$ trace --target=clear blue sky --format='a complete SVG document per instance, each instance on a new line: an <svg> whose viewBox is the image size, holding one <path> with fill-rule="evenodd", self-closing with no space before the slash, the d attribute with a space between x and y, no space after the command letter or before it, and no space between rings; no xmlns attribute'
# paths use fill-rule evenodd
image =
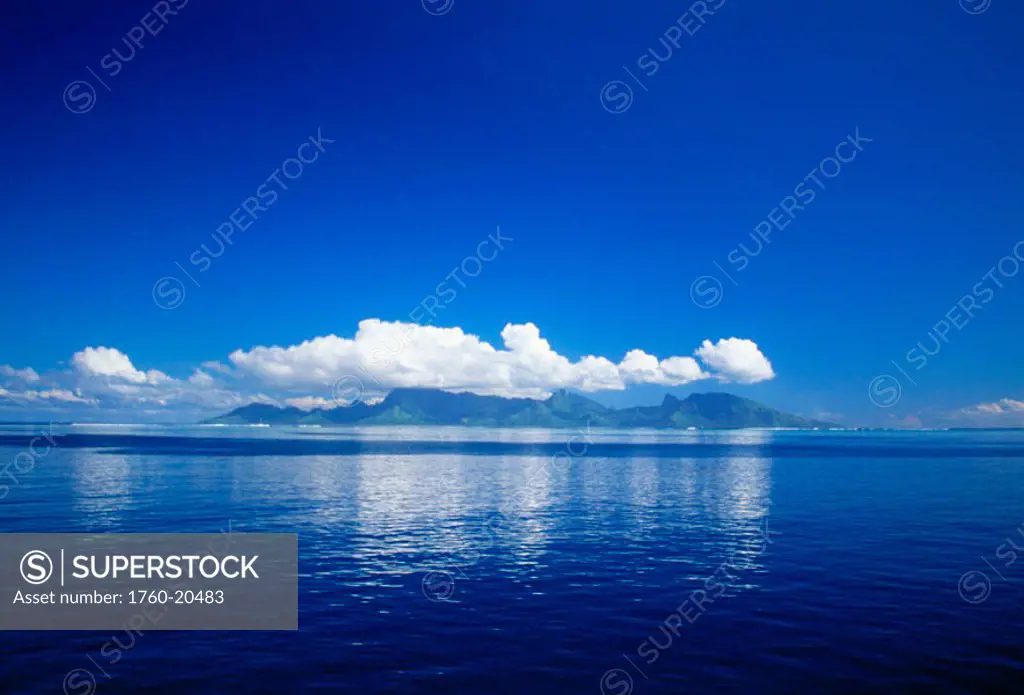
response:
<svg viewBox="0 0 1024 695"><path fill-rule="evenodd" d="M574 360L590 353L618 361L634 347L661 357L691 354L703 339L750 338L771 361L776 378L753 385L694 383L672 393L723 388L794 412L837 414L849 422L880 423L1009 399L1024 400L1022 329L1024 275L1000 278L1004 286L918 370L905 356L977 282L1024 237L1024 53L1020 40L1024 5L1001 0L972 15L957 0L709 2L697 24L686 2L561 1L428 3L429 13L419 1L188 2L162 25L112 77L111 52L155 4L130 0L112 4L57 2L8 8L3 29L2 194L0 198L0 363L43 372L70 370L71 355L88 346L117 347L138 368L185 379L199 363L260 345L292 345L327 334L351 337L361 319L401 320L498 225L514 241L437 319L500 346L503 325L535 322L556 351ZM189 256L316 130L333 141L247 230L192 285L175 263L195 272ZM856 128L870 141L741 272L728 257L770 213ZM901 379L903 397L891 408L875 408L868 396L870 380L886 372ZM172 311L154 306L153 283L166 275L182 279L188 298ZM692 282L705 274L724 282L722 303L703 309L690 300ZM647 385L596 396L610 404L659 400L664 387ZM610 113L601 90L614 79L630 84L634 99L623 113ZM680 44L650 77L637 62L650 48L665 58L667 31ZM90 100L76 80L86 80L98 91L87 113L72 113Z"/></svg>

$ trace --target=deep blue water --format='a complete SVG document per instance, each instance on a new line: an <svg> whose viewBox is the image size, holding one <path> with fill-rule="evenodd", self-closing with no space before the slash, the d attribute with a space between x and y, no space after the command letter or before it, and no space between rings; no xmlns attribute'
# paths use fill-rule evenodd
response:
<svg viewBox="0 0 1024 695"><path fill-rule="evenodd" d="M1008 540L1024 543L1024 432L845 433L841 432L591 433L589 443L573 432L436 429L57 428L56 445L25 472L1 479L0 532L296 532L300 550L299 631L277 633L119 632L0 633L0 691L7 693L425 693L637 693L1011 693L1024 689L1024 559L1011 561ZM0 428L0 468L15 459L41 427Z"/></svg>

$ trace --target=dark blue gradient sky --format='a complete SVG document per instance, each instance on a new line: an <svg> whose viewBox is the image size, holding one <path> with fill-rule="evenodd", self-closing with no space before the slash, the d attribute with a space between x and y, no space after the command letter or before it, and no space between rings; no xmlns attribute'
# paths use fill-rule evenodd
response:
<svg viewBox="0 0 1024 695"><path fill-rule="evenodd" d="M704 338L749 337L774 364L775 380L727 389L796 412L837 414L849 422L931 421L973 404L1024 398L1020 317L1024 311L1024 276L998 265L1024 237L1021 3L969 0L721 2L469 2L370 1L222 2L199 0L158 2L127 0L116 3L9 3L0 33L4 67L0 135L6 160L0 190L0 364L60 371L84 346L116 346L138 367L185 378L197 364L257 345L292 345L329 333L351 337L360 319L403 320L497 226L516 241L437 315L436 325L459 327L497 345L505 323L536 323L555 350L573 359L592 353L617 361L633 347L661 356L689 354ZM302 143L319 131L333 142L200 274L193 255ZM819 188L806 177L857 129L869 142ZM869 383L885 373L900 383L900 402L880 410L869 397ZM154 282L178 278L188 298L171 312L154 305ZM646 386L600 396L613 403L658 401L664 388ZM786 217L777 208L803 182L818 193L803 209ZM673 391L709 390L707 381Z"/></svg>

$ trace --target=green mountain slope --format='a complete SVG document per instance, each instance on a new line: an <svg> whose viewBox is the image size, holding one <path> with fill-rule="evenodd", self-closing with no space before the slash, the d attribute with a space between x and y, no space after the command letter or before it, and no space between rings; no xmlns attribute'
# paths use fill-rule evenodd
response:
<svg viewBox="0 0 1024 695"><path fill-rule="evenodd" d="M370 406L359 402L351 407L305 411L262 404L248 405L207 421L208 424L255 424L288 425L309 424L332 425L453 425L501 427L571 427L588 424L598 427L634 428L697 428L792 427L800 428L829 427L833 425L778 411L757 402L725 393L692 394L683 400L667 394L660 405L614 410L573 392L559 391L544 401L448 392L432 389L395 389L381 403Z"/></svg>

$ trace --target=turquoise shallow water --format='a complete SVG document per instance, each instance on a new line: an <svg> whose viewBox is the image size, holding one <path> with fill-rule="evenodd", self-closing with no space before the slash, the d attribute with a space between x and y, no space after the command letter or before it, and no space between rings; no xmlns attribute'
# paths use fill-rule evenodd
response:
<svg viewBox="0 0 1024 695"><path fill-rule="evenodd" d="M1024 548L1024 433L1005 431L900 433L744 432L723 433L496 431L438 428L329 430L260 428L54 427L55 446L18 459L21 472L8 466L0 501L0 529L6 532L283 531L300 534L300 631L296 633L4 633L0 683L10 693L275 693L288 692L436 693L789 693L794 692L981 693L1014 692L1024 685L1024 647L1018 633L1024 617L1024 562L1009 543ZM14 461L42 426L0 428L0 466Z"/></svg>

